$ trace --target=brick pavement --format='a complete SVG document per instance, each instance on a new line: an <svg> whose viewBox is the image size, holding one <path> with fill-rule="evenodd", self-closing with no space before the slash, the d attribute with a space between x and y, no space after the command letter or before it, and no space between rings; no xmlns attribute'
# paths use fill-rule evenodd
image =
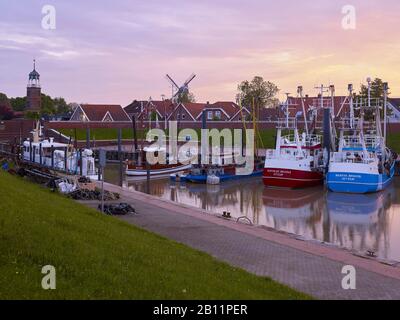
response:
<svg viewBox="0 0 400 320"><path fill-rule="evenodd" d="M323 246L319 244L297 240L287 235L222 219L206 213L199 209L190 207L136 192L124 190L112 185L106 184L107 189L120 192L122 196L122 201L130 203L134 206L139 214L121 217L125 221L207 253L216 258L260 276L266 276L291 287L320 299L400 299L400 269L382 264L375 261L361 258L341 249ZM343 275L341 271L342 267L348 264L355 266L357 271L357 290L343 290L341 286ZM98 206L92 202L85 202L89 205Z"/></svg>

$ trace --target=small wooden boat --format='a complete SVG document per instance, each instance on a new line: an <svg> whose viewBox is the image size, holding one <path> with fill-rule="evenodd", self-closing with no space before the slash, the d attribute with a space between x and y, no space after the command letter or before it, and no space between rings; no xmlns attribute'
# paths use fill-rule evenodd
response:
<svg viewBox="0 0 400 320"><path fill-rule="evenodd" d="M146 147L143 151L141 160L138 164L134 164L132 161L128 161L126 169L126 176L131 176L142 177L147 176L147 171L146 162L144 158L147 152L152 152L159 153L163 152L166 153L166 163L149 164L150 175L153 176L167 175L175 173L184 171L189 169L193 166L190 164L184 164L176 161L167 154L165 148L156 148Z"/></svg>
<svg viewBox="0 0 400 320"><path fill-rule="evenodd" d="M150 174L151 176L158 175L163 175L175 173L186 170L191 168L191 164L183 164L179 163L177 164L162 164L150 165L149 168ZM126 170L126 175L131 176L146 176L147 174L147 169L145 165L136 165L130 164L128 163Z"/></svg>

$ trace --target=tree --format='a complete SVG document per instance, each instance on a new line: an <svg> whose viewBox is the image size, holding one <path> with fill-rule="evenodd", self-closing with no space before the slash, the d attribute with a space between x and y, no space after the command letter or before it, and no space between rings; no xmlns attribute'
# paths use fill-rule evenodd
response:
<svg viewBox="0 0 400 320"><path fill-rule="evenodd" d="M12 107L14 111L23 111L25 110L27 105L27 101L26 97L18 97L14 98L11 98L10 100Z"/></svg>
<svg viewBox="0 0 400 320"><path fill-rule="evenodd" d="M279 90L277 86L273 83L269 81L266 81L262 78L264 77L256 76L250 82L246 80L242 82L238 85L238 92L236 98L237 102L243 106L252 106L254 101L254 106L258 108L262 107L269 108L276 107L279 103L277 96Z"/></svg>
<svg viewBox="0 0 400 320"><path fill-rule="evenodd" d="M39 120L40 118L40 114L38 112L28 111L27 111L25 115L26 118L28 119Z"/></svg>
<svg viewBox="0 0 400 320"><path fill-rule="evenodd" d="M180 103L192 103L196 102L194 94L189 92L190 91L184 91L183 93L179 95L177 100L179 104Z"/></svg>
<svg viewBox="0 0 400 320"><path fill-rule="evenodd" d="M46 115L65 114L71 112L71 106L66 102L64 98L60 97L53 98L47 95L42 93L41 96L41 108L40 115ZM16 97L10 99L11 104L13 111L26 111L27 105L27 97ZM36 119L39 116L35 113L33 114L31 113L27 113L26 117L28 117Z"/></svg>
<svg viewBox="0 0 400 320"><path fill-rule="evenodd" d="M383 98L384 92L384 85L383 81L379 78L375 78L371 83L371 98L374 99L374 98L377 99ZM368 86L363 84L362 83L360 91L359 96L363 98L368 98Z"/></svg>
<svg viewBox="0 0 400 320"><path fill-rule="evenodd" d="M384 96L384 82L379 78L375 78L371 83L371 93L370 95L372 100L377 99L378 99L382 100ZM362 83L359 94L357 98L367 99L368 97L368 86L363 84ZM369 109L365 110L364 119L369 120L373 119L373 118L375 111L373 110L367 110ZM390 110L388 110L388 115L390 115ZM388 95L390 94L388 91Z"/></svg>
<svg viewBox="0 0 400 320"><path fill-rule="evenodd" d="M55 104L52 98L42 93L41 96L41 115L53 115L56 113L56 109Z"/></svg>
<svg viewBox="0 0 400 320"><path fill-rule="evenodd" d="M11 104L8 98L5 94L1 93L0 94L0 120L9 120L13 118L14 116L14 112L13 112Z"/></svg>
<svg viewBox="0 0 400 320"><path fill-rule="evenodd" d="M66 102L64 98L60 97L58 97L53 99L54 106L57 114L65 114L69 112L71 110L69 106Z"/></svg>

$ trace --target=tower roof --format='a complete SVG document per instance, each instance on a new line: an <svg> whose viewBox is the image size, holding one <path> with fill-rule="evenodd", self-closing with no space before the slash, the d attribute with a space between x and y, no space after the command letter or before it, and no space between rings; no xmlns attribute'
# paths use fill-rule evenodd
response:
<svg viewBox="0 0 400 320"><path fill-rule="evenodd" d="M36 71L35 66L36 62L37 61L33 60L34 63L33 68L34 68L32 72L29 73L29 80L39 80L40 76L40 74Z"/></svg>

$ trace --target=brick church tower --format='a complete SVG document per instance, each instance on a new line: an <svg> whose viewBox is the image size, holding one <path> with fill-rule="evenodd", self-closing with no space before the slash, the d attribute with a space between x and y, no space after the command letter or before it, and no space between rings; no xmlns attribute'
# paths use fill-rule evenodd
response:
<svg viewBox="0 0 400 320"><path fill-rule="evenodd" d="M34 67L33 71L29 73L29 79L27 87L27 106L26 111L35 112L40 112L41 108L41 95L40 78L40 74L36 71L35 67L35 59L34 62Z"/></svg>

